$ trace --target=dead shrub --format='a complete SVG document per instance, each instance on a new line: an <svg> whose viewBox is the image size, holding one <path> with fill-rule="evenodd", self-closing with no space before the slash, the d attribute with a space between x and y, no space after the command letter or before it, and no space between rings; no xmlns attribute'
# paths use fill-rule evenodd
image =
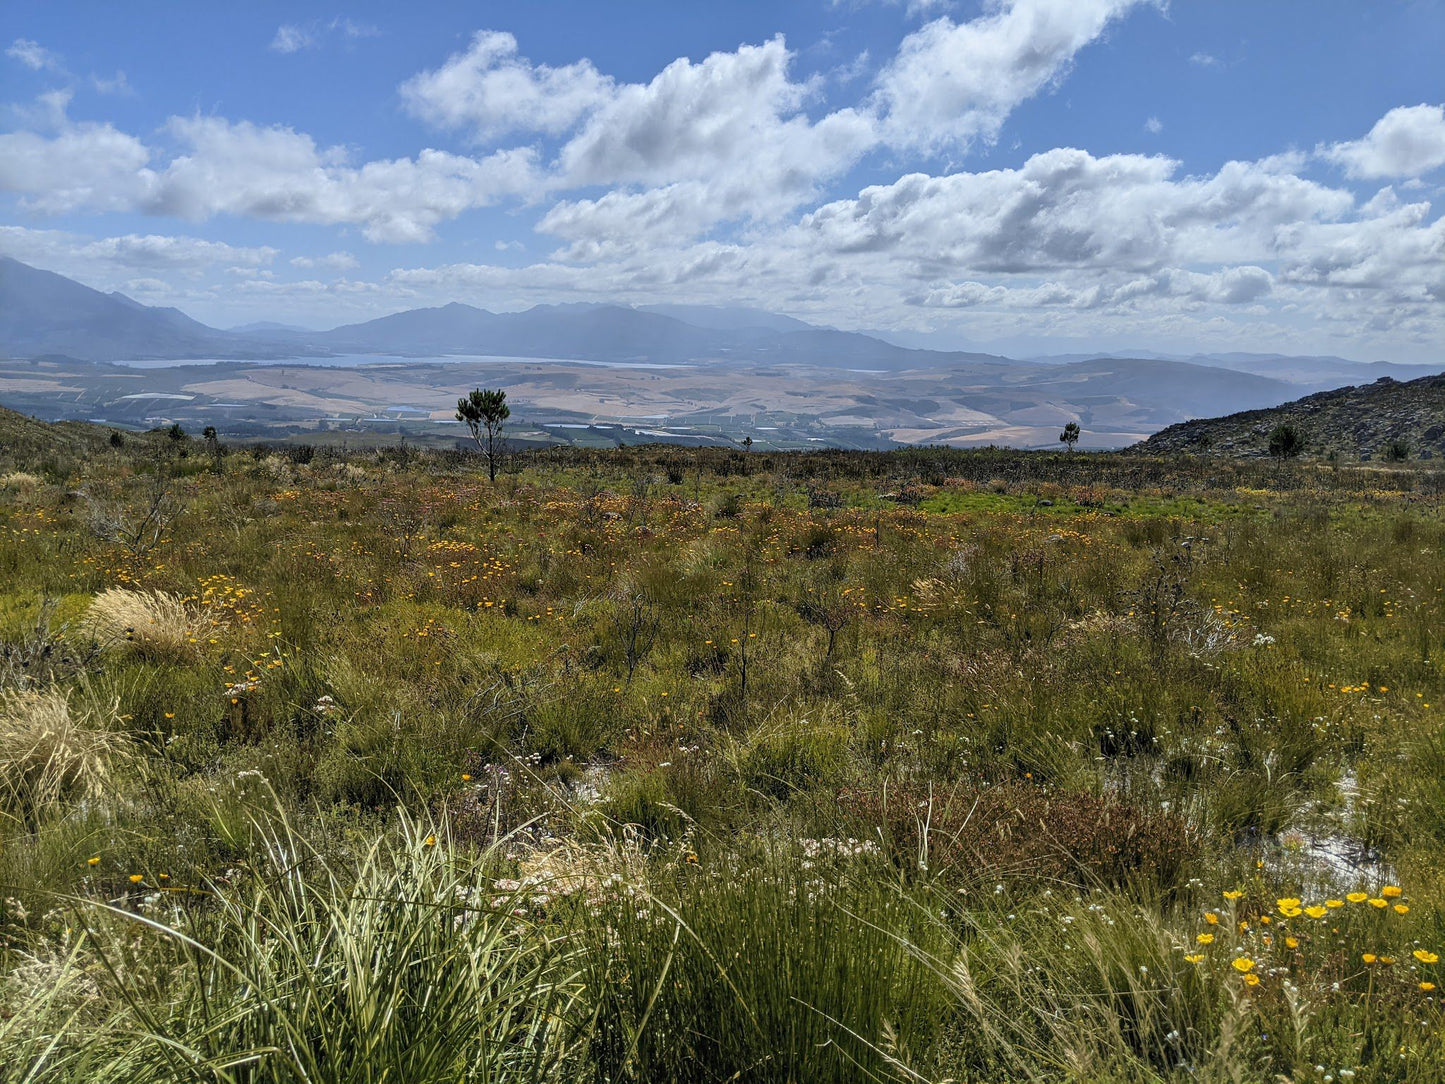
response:
<svg viewBox="0 0 1445 1084"><path fill-rule="evenodd" d="M1183 866L1197 850L1197 839L1186 823L1176 815L1093 794L1054 790L1026 782L945 790L910 784L884 788L849 788L840 793L840 806L854 822L853 834L878 839L900 868L950 880L981 881L1025 876L1039 883L1063 882L1080 886L1120 886L1141 879L1166 888L1177 883Z"/></svg>

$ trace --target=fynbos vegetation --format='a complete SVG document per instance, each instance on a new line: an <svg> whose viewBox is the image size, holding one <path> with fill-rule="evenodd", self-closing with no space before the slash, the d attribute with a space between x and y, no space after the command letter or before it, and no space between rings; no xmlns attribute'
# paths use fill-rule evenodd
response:
<svg viewBox="0 0 1445 1084"><path fill-rule="evenodd" d="M1052 453L769 454L654 447L499 458L491 485L470 455L390 450L292 455L224 446L182 457L166 431L108 442L107 431L26 429L0 460L0 970L0 1081L1290 1081L1439 1079L1445 1059L1440 954L1445 947L1445 527L1441 478L1427 463L1334 469L1292 459L1239 462ZM168 510L144 548L86 512L102 500L114 522L144 522L159 492Z"/></svg>

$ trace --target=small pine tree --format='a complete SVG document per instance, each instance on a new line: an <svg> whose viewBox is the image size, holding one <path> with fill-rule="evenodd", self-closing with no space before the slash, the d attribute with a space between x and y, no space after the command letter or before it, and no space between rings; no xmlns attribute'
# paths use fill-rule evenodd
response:
<svg viewBox="0 0 1445 1084"><path fill-rule="evenodd" d="M1059 436L1059 441L1065 444L1069 452L1073 451L1081 436L1081 429L1077 422L1071 421L1068 422Z"/></svg>
<svg viewBox="0 0 1445 1084"><path fill-rule="evenodd" d="M466 424L474 441L487 460L490 480L495 482L497 461L505 449L501 437L504 422L511 414L506 402L505 390L477 389L458 400L456 419Z"/></svg>
<svg viewBox="0 0 1445 1084"><path fill-rule="evenodd" d="M1295 426L1288 422L1281 422L1270 432L1268 440L1268 450L1270 455L1279 459L1293 458L1301 454L1305 446L1304 436Z"/></svg>

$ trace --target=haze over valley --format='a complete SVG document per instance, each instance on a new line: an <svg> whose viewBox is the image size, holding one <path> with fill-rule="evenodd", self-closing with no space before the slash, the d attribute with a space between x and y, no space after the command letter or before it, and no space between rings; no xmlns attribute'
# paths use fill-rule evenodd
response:
<svg viewBox="0 0 1445 1084"><path fill-rule="evenodd" d="M870 335L818 327L790 317L745 308L572 304L499 314L459 303L408 311L320 332L268 324L220 331L172 309L154 308L0 257L0 340L12 360L0 364L0 404L50 419L83 418L143 429L162 424L213 425L232 435L287 435L320 429L455 438L454 403L469 387L501 385L516 406L516 440L595 444L659 440L690 444L734 444L746 436L762 447L887 447L896 444L1055 446L1061 426L1078 422L1084 447L1124 447L1182 420L1274 405L1306 393L1388 377L1404 380L1434 371L1428 367L1241 354L1171 358L1103 355L1026 360L976 353L906 348Z"/></svg>

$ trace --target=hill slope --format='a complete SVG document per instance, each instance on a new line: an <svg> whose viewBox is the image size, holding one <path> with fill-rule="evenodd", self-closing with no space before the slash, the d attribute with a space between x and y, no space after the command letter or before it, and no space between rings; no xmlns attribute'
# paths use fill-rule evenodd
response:
<svg viewBox="0 0 1445 1084"><path fill-rule="evenodd" d="M1184 422L1165 428L1134 447L1138 450L1155 454L1186 453L1249 456L1267 456L1269 433L1280 423L1291 423L1306 438L1305 456L1320 457L1336 454L1346 458L1381 459L1390 443L1402 440L1412 457L1428 458L1445 456L1445 373L1404 382L1385 377L1371 384L1320 392L1276 407Z"/></svg>
<svg viewBox="0 0 1445 1084"><path fill-rule="evenodd" d="M14 466L20 464L33 464L59 452L92 455L107 447L110 430L87 422L71 421L54 423L46 422L0 406L0 466Z"/></svg>
<svg viewBox="0 0 1445 1084"><path fill-rule="evenodd" d="M266 358L294 352L289 349L278 350L244 337L215 330L172 308L151 308L118 293L106 294L52 272L41 270L7 257L0 257L0 356L23 357L54 353L91 361L185 357Z"/></svg>

